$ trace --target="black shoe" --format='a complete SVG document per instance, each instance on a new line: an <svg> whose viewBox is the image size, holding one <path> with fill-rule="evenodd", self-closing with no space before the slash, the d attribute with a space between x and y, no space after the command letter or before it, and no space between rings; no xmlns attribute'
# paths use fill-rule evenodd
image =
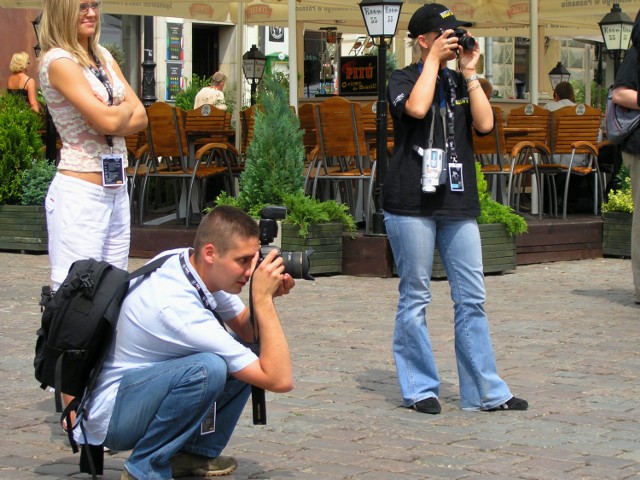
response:
<svg viewBox="0 0 640 480"><path fill-rule="evenodd" d="M430 397L417 402L410 407L417 411L421 413L425 413L435 415L441 413L441 407L436 397Z"/></svg>
<svg viewBox="0 0 640 480"><path fill-rule="evenodd" d="M506 402L498 406L491 409L488 409L485 411L492 412L504 410L514 410L523 411L528 409L528 402L525 400L514 396Z"/></svg>

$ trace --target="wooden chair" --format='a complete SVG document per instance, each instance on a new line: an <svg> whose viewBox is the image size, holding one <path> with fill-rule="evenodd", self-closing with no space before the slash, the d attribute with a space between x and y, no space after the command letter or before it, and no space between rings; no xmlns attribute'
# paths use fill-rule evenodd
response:
<svg viewBox="0 0 640 480"><path fill-rule="evenodd" d="M156 102L147 109L149 123L147 129L149 152L149 157L146 174L142 183L139 214L141 226L144 220L147 186L150 178L169 179L173 182L176 201L176 219L180 220L181 206L184 201L185 227L189 227L192 207L191 200L197 180L202 180L215 176L224 176L228 175L228 169L223 166L212 165L209 161L209 154L213 149L225 147L216 143L204 145L195 152L193 158L189 157L188 146L184 126L184 111L175 108L165 102ZM201 207L204 202L204 198L201 194L198 202ZM184 188L178 188L180 184Z"/></svg>
<svg viewBox="0 0 640 480"><path fill-rule="evenodd" d="M319 155L314 174L314 181L312 195L316 196L319 182L327 182L332 189L338 188L333 196L337 200L339 190L341 200L349 204L351 212L357 219L356 210L357 206L354 194L354 183L364 186L368 185L363 201L363 212L366 233L370 231L372 212L374 180L376 169L376 161L371 158L366 144L361 114L361 108L358 103L349 101L341 97L333 97L319 104L316 111L316 123L318 135Z"/></svg>
<svg viewBox="0 0 640 480"><path fill-rule="evenodd" d="M231 117L229 113L212 105L204 105L196 109L189 110L184 113L184 127L189 147L189 155L193 157L196 149L206 145L210 146L208 163L226 167L228 171L225 187L228 193L235 196L235 184L234 177L239 176L243 169L239 159L240 155L232 142L234 134L230 127ZM203 181L203 187L206 187L206 177Z"/></svg>
<svg viewBox="0 0 640 480"><path fill-rule="evenodd" d="M498 107L492 107L494 116L494 128L488 135L478 135L473 128L472 133L475 157L481 163L481 170L484 175L492 178L491 184L496 186L496 199L505 205L513 207L519 213L522 184L522 178L526 175L536 175L537 171L532 160L528 155L529 151L521 142L515 146L509 154L506 147L507 143L504 131L503 111ZM506 198L503 198L501 178L506 177ZM539 209L539 215L542 216L542 209Z"/></svg>
<svg viewBox="0 0 640 480"><path fill-rule="evenodd" d="M582 104L562 108L551 113L551 135L549 145L537 144L544 155L544 159L538 167L541 173L553 175L565 174L563 201L563 219L566 219L568 197L571 175L585 176L594 174L594 197L593 201L594 215L598 215L598 208L603 199L604 182L598 164L598 142L600 138L600 129L602 114L601 110ZM575 160L576 154L585 154L585 161L583 165L576 164ZM568 161L564 164L564 159L568 157ZM562 159L562 163L557 160Z"/></svg>
<svg viewBox="0 0 640 480"><path fill-rule="evenodd" d="M309 193L310 186L314 178L313 172L319 153L319 147L317 138L316 117L316 111L317 105L313 103L305 103L299 107L298 114L298 118L300 123L300 127L303 131L303 140L305 151L305 178L304 189L305 193Z"/></svg>
<svg viewBox="0 0 640 480"><path fill-rule="evenodd" d="M507 131L511 129L523 131L521 135L515 134L506 136L506 151L510 152L519 141L528 141L537 144L549 145L550 135L550 111L534 104L528 104L521 107L514 109L508 114L506 123Z"/></svg>
<svg viewBox="0 0 640 480"><path fill-rule="evenodd" d="M257 105L253 105L248 108L240 111L240 117L242 133L241 138L241 145L240 152L243 158L246 160L247 150L253 138L254 115L255 111L258 107Z"/></svg>
<svg viewBox="0 0 640 480"><path fill-rule="evenodd" d="M364 131L371 157L376 158L377 154L377 150L376 146L377 142L377 112L376 114L377 101L371 101L361 106L361 113ZM391 159L393 150L394 142L392 131L392 119L390 111L388 109L387 116L387 127L388 132L387 143L387 157Z"/></svg>
<svg viewBox="0 0 640 480"><path fill-rule="evenodd" d="M146 174L148 149L146 134L145 129L125 137L128 157L128 165L126 172L128 186L132 223L136 217L133 213L139 205L139 200L136 196L136 192L137 188Z"/></svg>

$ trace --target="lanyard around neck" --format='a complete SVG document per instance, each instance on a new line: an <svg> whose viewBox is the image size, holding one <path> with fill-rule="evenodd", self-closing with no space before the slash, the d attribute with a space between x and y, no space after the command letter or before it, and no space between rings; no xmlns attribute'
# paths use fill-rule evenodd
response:
<svg viewBox="0 0 640 480"><path fill-rule="evenodd" d="M113 89L108 77L103 67L95 55L92 52L92 58L96 64L97 68L90 65L89 68L94 75L102 82L107 92L108 98L108 105L112 107L114 99ZM107 142L108 146L113 150L113 141L111 135L105 135Z"/></svg>
<svg viewBox="0 0 640 480"><path fill-rule="evenodd" d="M211 305L208 299L206 294L198 281L193 275L190 270L184 258L184 254L180 254L179 257L182 270L190 284L195 288L200 297L205 309L209 310L216 318L223 328L226 328L223 322Z"/></svg>

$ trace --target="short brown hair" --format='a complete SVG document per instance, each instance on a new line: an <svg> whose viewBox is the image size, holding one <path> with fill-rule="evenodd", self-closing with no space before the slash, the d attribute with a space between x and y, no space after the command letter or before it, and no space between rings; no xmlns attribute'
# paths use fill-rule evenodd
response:
<svg viewBox="0 0 640 480"><path fill-rule="evenodd" d="M557 84L554 92L558 97L559 100L567 99L575 103L575 98L574 91L573 87L570 82L564 81Z"/></svg>
<svg viewBox="0 0 640 480"><path fill-rule="evenodd" d="M208 244L213 244L220 255L224 255L227 251L234 247L236 239L259 238L259 229L257 221L243 211L237 208L228 206L218 206L208 213L202 220L197 230L194 243L195 255L198 258L203 247Z"/></svg>

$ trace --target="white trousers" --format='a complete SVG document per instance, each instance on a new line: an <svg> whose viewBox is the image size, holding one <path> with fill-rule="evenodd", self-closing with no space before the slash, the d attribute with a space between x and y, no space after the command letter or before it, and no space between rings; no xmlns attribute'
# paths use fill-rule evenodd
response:
<svg viewBox="0 0 640 480"><path fill-rule="evenodd" d="M76 260L90 258L107 261L120 268L127 269L130 243L130 215L128 195L126 185L116 188L107 188L69 176L57 173L49 188L45 202L48 234L48 248L50 260L52 288L57 289L67 276L71 264Z"/></svg>

